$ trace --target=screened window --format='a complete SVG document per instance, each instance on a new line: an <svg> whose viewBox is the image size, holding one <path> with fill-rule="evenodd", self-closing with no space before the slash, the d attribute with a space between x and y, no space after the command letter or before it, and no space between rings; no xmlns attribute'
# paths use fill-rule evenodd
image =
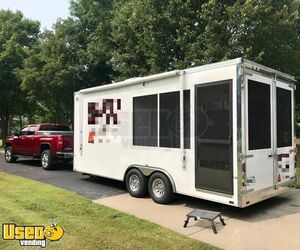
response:
<svg viewBox="0 0 300 250"><path fill-rule="evenodd" d="M277 87L277 147L284 147L291 146L292 144L292 123L291 102L291 91Z"/></svg>
<svg viewBox="0 0 300 250"><path fill-rule="evenodd" d="M228 141L230 134L230 108L231 110L230 101L230 85L227 83L221 83L199 88L199 93L197 93L197 97L199 100L199 104L197 107L198 117L197 132L199 139L212 140L221 140Z"/></svg>
<svg viewBox="0 0 300 250"><path fill-rule="evenodd" d="M189 149L190 149L190 90L184 90L184 148Z"/></svg>
<svg viewBox="0 0 300 250"><path fill-rule="evenodd" d="M33 135L35 133L36 127L37 126L30 126L28 130L28 135Z"/></svg>
<svg viewBox="0 0 300 250"><path fill-rule="evenodd" d="M248 84L248 130L249 146L249 150L261 149L270 148L271 146L271 138L270 103L270 85L255 81L249 79Z"/></svg>
<svg viewBox="0 0 300 250"><path fill-rule="evenodd" d="M133 100L133 145L148 146L157 146L158 136L158 127L157 122L158 124L157 117L158 117L157 112L157 95L147 95L149 96L134 97Z"/></svg>
<svg viewBox="0 0 300 250"><path fill-rule="evenodd" d="M179 148L180 146L180 92L178 91L176 92L172 92L168 93L160 94L160 144L159 142L160 147L164 147Z"/></svg>

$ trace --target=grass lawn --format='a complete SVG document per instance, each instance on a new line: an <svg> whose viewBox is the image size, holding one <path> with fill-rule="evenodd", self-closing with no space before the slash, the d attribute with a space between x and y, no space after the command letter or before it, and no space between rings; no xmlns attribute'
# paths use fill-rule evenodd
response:
<svg viewBox="0 0 300 250"><path fill-rule="evenodd" d="M65 233L64 237L58 242L47 242L47 248L54 249L160 249L217 249L207 244L188 238L177 233L149 222L97 204L74 193L46 184L0 172L0 223L11 222L21 225L47 225L53 221L63 226ZM20 249L19 241L4 241L1 236L0 241L0 249Z"/></svg>

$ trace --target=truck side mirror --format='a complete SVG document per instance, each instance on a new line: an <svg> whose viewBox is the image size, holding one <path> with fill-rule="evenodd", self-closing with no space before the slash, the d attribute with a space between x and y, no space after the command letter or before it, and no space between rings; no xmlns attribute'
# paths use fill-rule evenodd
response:
<svg viewBox="0 0 300 250"><path fill-rule="evenodd" d="M14 132L13 135L19 137L19 133L18 132Z"/></svg>

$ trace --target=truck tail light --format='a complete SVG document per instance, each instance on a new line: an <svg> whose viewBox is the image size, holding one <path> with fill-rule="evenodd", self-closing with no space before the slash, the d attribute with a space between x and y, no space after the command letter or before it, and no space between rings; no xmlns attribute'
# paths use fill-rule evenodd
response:
<svg viewBox="0 0 300 250"><path fill-rule="evenodd" d="M58 148L62 148L63 144L63 140L61 136L59 136L58 139L58 143L57 144Z"/></svg>

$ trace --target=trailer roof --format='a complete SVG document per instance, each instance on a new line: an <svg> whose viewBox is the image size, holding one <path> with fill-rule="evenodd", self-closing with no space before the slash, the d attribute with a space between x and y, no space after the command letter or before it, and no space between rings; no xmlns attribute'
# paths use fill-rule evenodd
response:
<svg viewBox="0 0 300 250"><path fill-rule="evenodd" d="M238 64L242 64L246 68L252 70L277 76L291 82L296 82L296 79L292 76L265 66L243 58L235 58L237 59L228 60L220 62L208 64L191 68L189 68L182 70L175 70L148 76L131 78L124 81L94 87L80 90L79 93L88 93L106 90L109 89L119 88L137 84L140 83L169 78L171 77L178 76L183 72L187 73L191 73L208 70Z"/></svg>

